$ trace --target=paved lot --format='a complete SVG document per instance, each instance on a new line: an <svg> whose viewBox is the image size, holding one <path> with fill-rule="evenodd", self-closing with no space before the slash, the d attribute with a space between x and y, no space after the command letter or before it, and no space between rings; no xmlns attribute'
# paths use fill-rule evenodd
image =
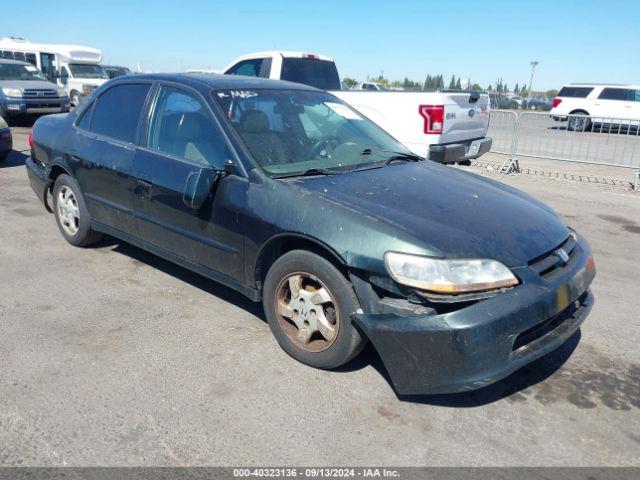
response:
<svg viewBox="0 0 640 480"><path fill-rule="evenodd" d="M573 226L590 238L599 272L593 287L597 302L583 329L559 350L493 386L474 393L448 396L397 398L387 382L377 357L371 349L341 372L327 372L310 369L290 359L276 346L259 308L236 293L128 245L109 239L94 249L76 249L63 242L52 216L44 212L28 186L23 156L15 152L0 169L0 321L0 464L11 465L462 465L640 465L640 320L638 315L640 230L640 196L623 188L526 175L499 178L548 202ZM14 128L16 148L26 148L26 128Z"/></svg>

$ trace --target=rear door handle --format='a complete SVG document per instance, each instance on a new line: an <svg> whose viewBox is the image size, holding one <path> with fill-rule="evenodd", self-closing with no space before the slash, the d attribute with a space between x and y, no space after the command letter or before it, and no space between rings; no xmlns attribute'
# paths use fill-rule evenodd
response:
<svg viewBox="0 0 640 480"><path fill-rule="evenodd" d="M137 184L142 187L146 188L150 188L154 185L152 183L142 179L137 179Z"/></svg>

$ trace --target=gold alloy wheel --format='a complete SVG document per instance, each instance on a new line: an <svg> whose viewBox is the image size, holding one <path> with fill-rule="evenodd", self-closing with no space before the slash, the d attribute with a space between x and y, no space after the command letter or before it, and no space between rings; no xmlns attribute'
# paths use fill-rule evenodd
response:
<svg viewBox="0 0 640 480"><path fill-rule="evenodd" d="M296 345L309 352L319 352L327 349L333 344L337 336L340 325L339 315L334 298L331 293L319 279L310 274L302 272L297 272L289 275L280 282L276 290L275 308L277 317L281 328Z"/></svg>

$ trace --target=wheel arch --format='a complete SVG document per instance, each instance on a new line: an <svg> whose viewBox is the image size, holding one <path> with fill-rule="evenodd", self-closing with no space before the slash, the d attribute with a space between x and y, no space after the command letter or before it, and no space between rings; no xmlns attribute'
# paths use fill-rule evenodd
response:
<svg viewBox="0 0 640 480"><path fill-rule="evenodd" d="M585 110L581 108L577 108L579 109L575 109L570 112L569 111L569 115L573 115L582 114L589 116L590 114Z"/></svg>
<svg viewBox="0 0 640 480"><path fill-rule="evenodd" d="M330 262L347 277L347 265L345 261L336 251L320 240L310 236L293 232L284 232L275 235L265 242L258 252L253 269L253 279L259 290L262 290L263 281L270 268L277 259L288 252L294 250L306 250L316 254L324 258Z"/></svg>

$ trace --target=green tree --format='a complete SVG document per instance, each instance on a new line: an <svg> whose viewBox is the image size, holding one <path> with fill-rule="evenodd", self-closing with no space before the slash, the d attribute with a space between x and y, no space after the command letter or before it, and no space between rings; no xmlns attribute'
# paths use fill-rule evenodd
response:
<svg viewBox="0 0 640 480"><path fill-rule="evenodd" d="M518 94L520 91L519 85L520 84L516 83L514 89L514 93Z"/></svg>
<svg viewBox="0 0 640 480"><path fill-rule="evenodd" d="M479 84L475 83L473 84L472 84L470 89L473 90L482 90L482 88Z"/></svg>
<svg viewBox="0 0 640 480"><path fill-rule="evenodd" d="M455 75L452 75L451 80L450 80L448 88L451 89L455 89L456 87L456 79Z"/></svg>
<svg viewBox="0 0 640 480"><path fill-rule="evenodd" d="M456 89L460 90L462 89L461 85L461 81L460 77L458 77L456 83L455 87Z"/></svg>
<svg viewBox="0 0 640 480"><path fill-rule="evenodd" d="M555 89L551 89L551 90L546 91L546 95L548 98L552 98L557 96L558 92L559 91Z"/></svg>
<svg viewBox="0 0 640 480"><path fill-rule="evenodd" d="M346 77L342 79L342 83L344 87L349 88L354 88L358 83L355 79L347 77Z"/></svg>

